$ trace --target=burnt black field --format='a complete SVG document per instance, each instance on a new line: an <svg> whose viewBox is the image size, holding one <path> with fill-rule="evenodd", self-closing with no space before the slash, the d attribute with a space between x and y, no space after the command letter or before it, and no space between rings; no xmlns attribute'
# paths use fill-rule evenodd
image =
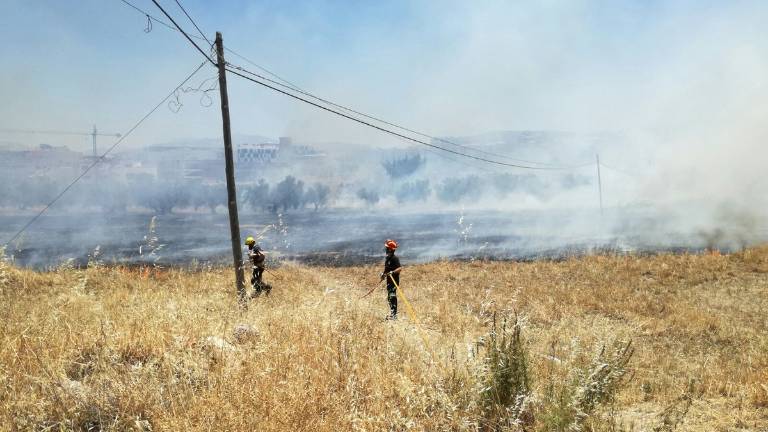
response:
<svg viewBox="0 0 768 432"><path fill-rule="evenodd" d="M664 251L697 251L711 246L726 250L741 247L738 241L694 231L684 233L665 230L643 213L601 215L592 211L537 211L503 212L485 211L417 213L383 211L377 212L328 210L317 212L309 211L279 215L264 213L240 214L241 236L264 234L259 241L273 263L289 260L316 265L338 266L377 263L383 258L383 240L394 237L400 244L399 254L407 262L421 262L439 259L484 259L507 260L558 259L575 255L604 252L617 253L640 253ZM8 246L4 254L18 265L38 269L49 269L65 264L83 267L91 258L107 264L178 266L231 263L230 235L226 211L213 214L194 213L157 215L151 231L152 214L131 214L111 215L96 213L44 215L17 240ZM29 215L0 216L0 235L7 239L29 219ZM767 237L763 231L750 240L756 242Z"/></svg>

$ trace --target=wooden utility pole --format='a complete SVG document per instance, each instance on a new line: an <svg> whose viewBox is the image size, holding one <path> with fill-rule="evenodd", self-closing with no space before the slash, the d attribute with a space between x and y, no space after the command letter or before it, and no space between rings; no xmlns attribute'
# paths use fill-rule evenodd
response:
<svg viewBox="0 0 768 432"><path fill-rule="evenodd" d="M600 167L599 154L596 154L596 159L597 177L598 181L599 199L600 206L601 216L603 216L603 206L602 191L601 176Z"/></svg>
<svg viewBox="0 0 768 432"><path fill-rule="evenodd" d="M92 136L93 156L94 158L98 158L97 143L97 138L98 132L95 124L93 127Z"/></svg>
<svg viewBox="0 0 768 432"><path fill-rule="evenodd" d="M231 237L232 249L238 298L241 302L245 302L245 283L242 266L243 266L242 253L240 242L240 236L238 210L237 206L233 156L230 121L226 76L223 42L221 33L217 32L215 41L217 56L217 63L219 75L219 82L223 128L223 135L225 154L225 164Z"/></svg>

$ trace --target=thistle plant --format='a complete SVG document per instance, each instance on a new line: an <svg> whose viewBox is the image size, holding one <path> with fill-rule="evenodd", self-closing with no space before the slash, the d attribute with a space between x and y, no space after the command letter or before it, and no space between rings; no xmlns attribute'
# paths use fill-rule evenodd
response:
<svg viewBox="0 0 768 432"><path fill-rule="evenodd" d="M492 327L484 343L487 351L484 361L483 375L481 380L480 399L484 417L483 422L486 429L496 430L504 426L512 426L522 423L531 394L531 381L529 369L527 349L521 335L522 327L521 322L516 315L509 326L505 320L499 330L494 316Z"/></svg>
<svg viewBox="0 0 768 432"><path fill-rule="evenodd" d="M158 236L156 230L157 229L156 216L151 217L147 233L143 238L142 244L139 247L139 255L148 257L152 262L153 266L157 266L157 263L160 258L159 252L160 252L166 244L161 244Z"/></svg>
<svg viewBox="0 0 768 432"><path fill-rule="evenodd" d="M627 372L627 366L634 352L631 341L625 342L615 342L608 353L603 345L589 367L582 372L578 385L575 390L571 404L574 415L568 430L575 431L581 431L585 420L592 415L599 406L613 400Z"/></svg>
<svg viewBox="0 0 768 432"><path fill-rule="evenodd" d="M457 234L457 246L460 247L467 244L472 228L472 223L467 223L465 219L464 209L463 205L461 211L457 220L457 226L454 230Z"/></svg>

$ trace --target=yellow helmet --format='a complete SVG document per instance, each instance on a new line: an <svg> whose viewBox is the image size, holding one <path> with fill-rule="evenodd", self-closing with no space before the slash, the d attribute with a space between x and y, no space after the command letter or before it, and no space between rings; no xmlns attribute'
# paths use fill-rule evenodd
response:
<svg viewBox="0 0 768 432"><path fill-rule="evenodd" d="M248 245L254 245L256 243L254 238L252 236L248 236L245 241L245 244Z"/></svg>

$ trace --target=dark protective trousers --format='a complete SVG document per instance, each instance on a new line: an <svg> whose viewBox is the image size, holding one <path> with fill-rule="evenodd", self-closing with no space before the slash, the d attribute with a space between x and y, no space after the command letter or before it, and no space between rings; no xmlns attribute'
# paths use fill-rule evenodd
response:
<svg viewBox="0 0 768 432"><path fill-rule="evenodd" d="M271 286L262 282L262 277L264 270L263 268L255 267L254 266L251 281L252 286L254 289L254 295L259 295L262 291L266 291L268 294L271 290Z"/></svg>
<svg viewBox="0 0 768 432"><path fill-rule="evenodd" d="M262 280L262 277L264 270L263 268L255 267L254 266L251 281L251 283L254 287L256 283L261 284Z"/></svg>
<svg viewBox="0 0 768 432"><path fill-rule="evenodd" d="M390 309L390 314L393 318L397 316L397 299L396 286L387 284L387 289L388 301Z"/></svg>

